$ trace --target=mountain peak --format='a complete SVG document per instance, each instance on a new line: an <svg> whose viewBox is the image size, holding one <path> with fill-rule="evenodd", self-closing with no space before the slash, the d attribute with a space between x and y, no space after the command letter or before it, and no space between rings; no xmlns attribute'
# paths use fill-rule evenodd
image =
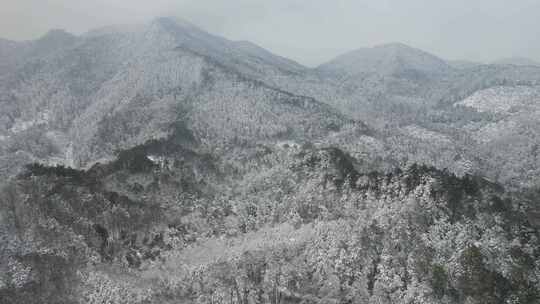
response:
<svg viewBox="0 0 540 304"><path fill-rule="evenodd" d="M77 36L66 31L62 29L54 29L49 31L44 35L40 38L32 42L33 47L31 53L34 54L41 54L41 55L54 53L61 49L62 49L76 41Z"/></svg>
<svg viewBox="0 0 540 304"><path fill-rule="evenodd" d="M181 47L213 59L224 65L248 74L260 70L261 64L288 71L296 72L304 69L304 67L294 61L281 57L270 52L251 42L245 41L232 41L220 36L214 35L183 19L175 17L159 17L152 21L151 26L156 27L158 31L162 32L172 38L177 47Z"/></svg>
<svg viewBox="0 0 540 304"><path fill-rule="evenodd" d="M166 16L164 17L158 17L154 19L153 18L152 24L156 24L168 29L174 28L175 29L180 29L180 28L188 30L195 30L202 31L201 29L192 23L186 20L179 17L170 16Z"/></svg>
<svg viewBox="0 0 540 304"><path fill-rule="evenodd" d="M388 49L416 49L406 44L399 42L391 42L389 43L385 43L376 45L371 48Z"/></svg>
<svg viewBox="0 0 540 304"><path fill-rule="evenodd" d="M450 68L445 61L427 52L412 47L402 43L393 43L383 44L368 48L363 48L352 51L337 57L333 60L320 66L319 70L337 73L356 74L373 73L387 75L395 74L401 71L409 70L413 70L427 74L439 73L447 70Z"/></svg>
<svg viewBox="0 0 540 304"><path fill-rule="evenodd" d="M39 40L54 40L71 39L75 37L76 36L72 34L63 29L50 29L46 34L42 36Z"/></svg>

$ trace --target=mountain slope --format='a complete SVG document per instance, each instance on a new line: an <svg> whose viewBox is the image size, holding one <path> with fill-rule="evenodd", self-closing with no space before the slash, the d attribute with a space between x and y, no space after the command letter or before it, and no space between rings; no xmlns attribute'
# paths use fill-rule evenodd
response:
<svg viewBox="0 0 540 304"><path fill-rule="evenodd" d="M483 174L512 187L534 187L539 181L534 177L539 167L533 142L537 141L538 126L533 122L537 120L538 112L528 106L513 106L522 94L529 99L528 103L535 103L536 97L531 94L540 82L540 68L532 66L491 64L457 68L444 67L439 58L398 44L364 49L344 55L320 67L321 73L326 74L338 89L331 104L352 116L365 121L376 130L384 130L384 138L378 139L386 143L386 148L379 154L384 158L402 164L418 162L449 169L460 176L465 172ZM463 100L472 100L485 95L484 108L497 105L497 113L480 109L481 104L472 107L464 105ZM398 64L400 57L407 67L418 72L412 73L400 73ZM486 141L474 140L488 136L493 140L487 149Z"/></svg>
<svg viewBox="0 0 540 304"><path fill-rule="evenodd" d="M35 59L31 56L17 68L15 73L2 82L0 120L2 124L1 138L7 147L3 157L17 153L25 155L21 162L44 160L78 166L83 166L99 159L111 157L114 150L140 144L150 139L164 137L172 131L170 127L180 120L184 120L202 143L207 144L209 149L234 143L262 140L320 136L349 122L336 111L312 98L294 95L272 87L250 76L255 71L269 75L280 72L294 73L302 68L298 65L267 53L263 56L222 38L213 36L191 26L166 18L160 18L148 25L134 28L116 28L98 31L72 39L53 55ZM31 142L35 137L42 137L42 143Z"/></svg>
<svg viewBox="0 0 540 304"><path fill-rule="evenodd" d="M162 303L169 300L190 303L236 302L241 303L310 302L355 301L371 303L405 303L413 301L431 303L504 302L533 303L538 300L540 287L535 279L540 271L534 263L538 258L538 231L528 218L525 198L506 193L500 187L481 178L467 176L462 178L431 168L416 166L386 174L376 173L363 174L355 169L355 160L338 149L288 148L270 147L250 156L252 167L245 167L244 180L222 193L215 185L219 162L182 148L173 149L175 141L161 141L128 151L112 163L96 166L89 171L33 166L10 185L1 201L7 240L0 245L9 258L1 261L3 286L0 290L2 300L27 303L60 302ZM54 272L40 266L54 263ZM46 280L55 282L55 286L45 284Z"/></svg>
<svg viewBox="0 0 540 304"><path fill-rule="evenodd" d="M475 152L483 156L482 161L483 171L488 172L498 180L516 187L528 187L538 185L540 181L537 177L540 166L538 149L537 144L540 140L540 126L537 121L540 114L540 86L501 86L479 91L460 102L456 103L456 107L461 106L474 109L479 112L486 113L486 117L492 116L492 118L469 123L463 128L476 143L477 148Z"/></svg>
<svg viewBox="0 0 540 304"><path fill-rule="evenodd" d="M478 66L483 64L482 63L473 61L463 60L449 60L451 61L447 61L447 64L454 68L458 69L462 69L471 68Z"/></svg>

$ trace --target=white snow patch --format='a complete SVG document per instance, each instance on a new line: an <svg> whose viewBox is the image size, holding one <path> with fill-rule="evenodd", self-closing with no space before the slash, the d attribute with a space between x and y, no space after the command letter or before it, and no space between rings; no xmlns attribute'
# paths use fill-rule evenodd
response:
<svg viewBox="0 0 540 304"><path fill-rule="evenodd" d="M275 145L279 148L282 149L292 148L294 149L298 149L302 146L300 144L294 141L281 141L283 142L279 142Z"/></svg>
<svg viewBox="0 0 540 304"><path fill-rule="evenodd" d="M50 166L54 166L59 165L65 166L73 168L77 168L75 161L73 150L73 147L70 143L63 151L63 155L53 156L45 160L45 163Z"/></svg>
<svg viewBox="0 0 540 304"><path fill-rule="evenodd" d="M23 121L24 120L16 120L14 124L10 129L9 131L14 132L12 133L17 133L30 129L31 127L43 124L47 124L49 121L51 117L49 112L40 112L35 119Z"/></svg>
<svg viewBox="0 0 540 304"><path fill-rule="evenodd" d="M516 86L500 86L478 91L467 98L455 104L455 106L459 105L473 108L480 112L507 113L514 107L521 106L534 106L540 104L540 87Z"/></svg>
<svg viewBox="0 0 540 304"><path fill-rule="evenodd" d="M168 158L164 156L152 155L146 155L147 159L149 160L156 165L157 165L162 169L167 169L172 170L174 166L174 159Z"/></svg>
<svg viewBox="0 0 540 304"><path fill-rule="evenodd" d="M452 143L452 140L447 136L440 133L429 130L415 125L411 125L404 127L402 130L408 135L415 138L425 141L435 141L441 143Z"/></svg>

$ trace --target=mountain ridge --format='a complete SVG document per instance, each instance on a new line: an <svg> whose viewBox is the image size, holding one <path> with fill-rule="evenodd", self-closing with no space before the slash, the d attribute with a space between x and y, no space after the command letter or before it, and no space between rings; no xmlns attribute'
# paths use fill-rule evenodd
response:
<svg viewBox="0 0 540 304"><path fill-rule="evenodd" d="M535 66L540 67L540 62L538 62L532 59L524 57L507 57L509 58L505 58L499 59L493 62L495 64L505 64L521 66Z"/></svg>

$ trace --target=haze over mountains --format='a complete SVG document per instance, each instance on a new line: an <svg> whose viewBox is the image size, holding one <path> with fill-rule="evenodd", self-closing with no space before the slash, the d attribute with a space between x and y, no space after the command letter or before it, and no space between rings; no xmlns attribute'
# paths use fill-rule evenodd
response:
<svg viewBox="0 0 540 304"><path fill-rule="evenodd" d="M351 51L315 68L308 68L247 41L232 41L211 34L176 18L158 18L147 24L105 27L77 36L55 29L36 41L17 42L0 39L0 173L5 181L0 202L0 253L0 303L482 303L534 303L540 299L539 205L540 165L540 67L525 60L506 60L490 64L450 62L398 42Z"/></svg>
<svg viewBox="0 0 540 304"><path fill-rule="evenodd" d="M496 64L506 64L524 66L540 66L540 63L537 62L531 59L522 57L508 57L510 58L506 58L500 59L494 62Z"/></svg>

